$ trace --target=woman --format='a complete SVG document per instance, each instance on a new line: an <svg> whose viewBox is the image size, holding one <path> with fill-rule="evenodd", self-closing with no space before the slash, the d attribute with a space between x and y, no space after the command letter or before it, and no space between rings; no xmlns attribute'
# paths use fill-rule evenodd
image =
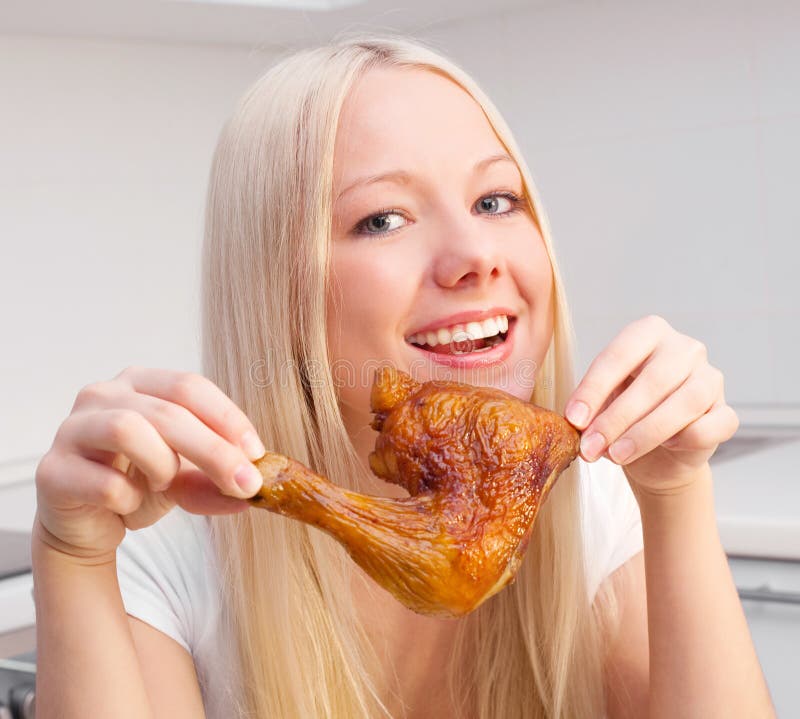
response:
<svg viewBox="0 0 800 719"><path fill-rule="evenodd" d="M544 212L511 133L488 99L462 70L424 45L395 37L363 36L291 55L271 69L245 96L221 135L210 175L203 274L204 376L132 367L111 380L84 387L36 472L39 503L33 541L38 640L40 717L78 716L88 705L114 716L411 717L772 716L771 704L716 530L708 459L739 423L725 402L721 372L708 364L704 346L653 315L622 328L574 387L569 314ZM582 456L565 471L541 511L517 582L462 620L415 616L365 578L335 541L302 524L247 507L260 482L249 463L268 447L305 463L342 486L387 496L402 494L369 474L366 457L374 441L367 398L375 364L387 360L422 380L445 377L495 386L563 413L583 432ZM485 351L476 341L464 355L451 340L460 323L489 320L487 334L511 323L502 345Z"/></svg>

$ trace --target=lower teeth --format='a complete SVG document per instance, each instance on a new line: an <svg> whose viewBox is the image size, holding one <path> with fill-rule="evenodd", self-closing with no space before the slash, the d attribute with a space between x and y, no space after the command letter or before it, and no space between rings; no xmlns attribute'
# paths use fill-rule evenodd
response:
<svg viewBox="0 0 800 719"><path fill-rule="evenodd" d="M457 355L479 353L487 351L493 348L494 344L480 349L474 350L468 350L462 351L454 350L452 354Z"/></svg>

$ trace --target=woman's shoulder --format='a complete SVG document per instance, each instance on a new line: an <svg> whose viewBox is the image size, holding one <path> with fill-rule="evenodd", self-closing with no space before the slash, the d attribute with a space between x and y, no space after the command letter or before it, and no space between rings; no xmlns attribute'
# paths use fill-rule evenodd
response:
<svg viewBox="0 0 800 719"><path fill-rule="evenodd" d="M172 637L192 654L201 641L206 627L213 625L217 610L216 565L210 533L209 517L192 514L177 506L155 524L138 530L128 530L117 551L117 572L121 593L127 613L139 618Z"/></svg>
<svg viewBox="0 0 800 719"><path fill-rule="evenodd" d="M117 569L120 588L126 611L174 639L192 655L203 698L206 714L209 719L228 716L239 689L236 676L232 671L235 655L232 636L223 619L221 607L221 584L212 535L211 517L189 513L177 506L155 524L135 531L128 530L117 552Z"/></svg>
<svg viewBox="0 0 800 719"><path fill-rule="evenodd" d="M604 457L592 462L587 462L581 457L577 458L581 480L582 506L584 510L596 509L600 507L610 509L630 508L632 504L638 506L627 478L621 466Z"/></svg>
<svg viewBox="0 0 800 719"><path fill-rule="evenodd" d="M210 560L210 530L208 517L187 512L179 506L175 506L157 522L147 527L135 530L127 530L126 535L118 549L117 557L129 557L145 564L158 564L161 571L166 575L171 574L200 577L205 573L201 572L203 562Z"/></svg>
<svg viewBox="0 0 800 719"><path fill-rule="evenodd" d="M641 517L639 507L623 469L612 461L604 457L590 463L578 457L579 466L582 524L587 576L590 594L592 598L603 580L643 548Z"/></svg>
<svg viewBox="0 0 800 719"><path fill-rule="evenodd" d="M131 546L149 543L157 545L165 551L198 552L200 547L192 541L205 538L209 531L208 526L209 517L188 512L176 505L160 519L150 526L135 530L127 530L124 542Z"/></svg>

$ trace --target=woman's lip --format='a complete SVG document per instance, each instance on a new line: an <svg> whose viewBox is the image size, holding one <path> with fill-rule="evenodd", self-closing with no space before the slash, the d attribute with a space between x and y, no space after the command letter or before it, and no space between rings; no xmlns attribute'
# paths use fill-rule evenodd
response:
<svg viewBox="0 0 800 719"><path fill-rule="evenodd" d="M510 355L513 349L515 334L516 318L509 320L509 327L505 341L486 351L475 353L468 353L459 355L438 353L426 350L412 344L410 346L435 363L442 365L459 368L469 368L485 366L505 361Z"/></svg>
<svg viewBox="0 0 800 719"><path fill-rule="evenodd" d="M448 328L458 324L466 324L470 322L479 322L484 320L502 315L508 317L509 321L516 316L511 310L505 307L495 307L490 309L479 311L467 311L456 313L429 323L405 335L407 337L411 337L417 334L429 331L435 331L441 328Z"/></svg>

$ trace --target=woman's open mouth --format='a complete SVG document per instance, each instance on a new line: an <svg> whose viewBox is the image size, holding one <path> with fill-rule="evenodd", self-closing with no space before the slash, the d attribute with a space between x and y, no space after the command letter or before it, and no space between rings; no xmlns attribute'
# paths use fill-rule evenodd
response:
<svg viewBox="0 0 800 719"><path fill-rule="evenodd" d="M507 341L516 320L515 316L499 315L479 322L468 322L413 335L406 338L408 343L432 355L463 356L467 355L475 356L490 352Z"/></svg>

